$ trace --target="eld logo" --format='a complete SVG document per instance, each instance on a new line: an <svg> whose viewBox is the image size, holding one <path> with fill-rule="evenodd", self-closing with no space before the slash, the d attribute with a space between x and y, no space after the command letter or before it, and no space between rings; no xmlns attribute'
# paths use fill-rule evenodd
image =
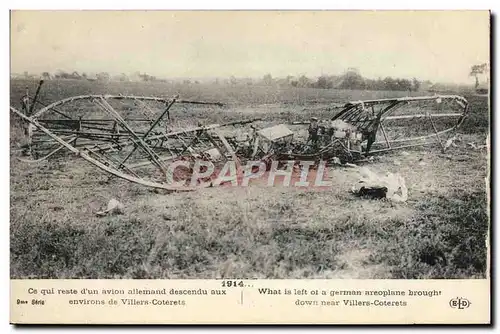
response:
<svg viewBox="0 0 500 334"><path fill-rule="evenodd" d="M451 299L449 303L450 307L454 308L463 309L468 308L471 304L471 303L468 299L464 298L457 298L459 297Z"/></svg>

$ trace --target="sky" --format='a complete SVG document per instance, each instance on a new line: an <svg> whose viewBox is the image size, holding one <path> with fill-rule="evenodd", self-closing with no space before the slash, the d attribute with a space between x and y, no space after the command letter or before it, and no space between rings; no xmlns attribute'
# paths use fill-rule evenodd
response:
<svg viewBox="0 0 500 334"><path fill-rule="evenodd" d="M114 74L139 72L166 78L238 77L259 78L268 73L275 77L307 75L313 77L323 74L341 75L347 68L357 68L363 76L370 78L387 77L415 78L437 82L471 83L473 79L468 75L471 65L489 62L489 13L485 11L300 11L47 11L11 11L11 73L22 73L26 71L31 73L54 72L58 70L94 73L104 71Z"/></svg>

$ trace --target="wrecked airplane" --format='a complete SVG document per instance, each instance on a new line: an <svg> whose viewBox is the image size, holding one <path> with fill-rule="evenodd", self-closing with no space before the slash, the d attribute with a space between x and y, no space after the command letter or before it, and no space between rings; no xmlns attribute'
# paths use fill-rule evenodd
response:
<svg viewBox="0 0 500 334"><path fill-rule="evenodd" d="M288 124L277 124L259 129L254 124L262 119L251 119L225 123L172 128L171 108L173 104L223 106L219 103L182 100L176 97L170 99L144 96L110 95L84 95L71 97L48 104L40 102L38 98L43 80L33 97L26 93L19 108L10 107L10 111L23 122L28 143L23 147L26 157L19 159L29 162L39 162L70 152L108 173L120 178L146 186L176 191L195 190L189 186L177 187L171 184L175 177L167 165L173 161L200 158L219 163L233 160L240 166L249 160L339 160L343 162L355 162L368 156L397 149L428 145L439 145L442 150L446 149L445 143L450 134L455 134L468 113L468 102L464 97L456 95L443 95L355 101L336 107L330 119L312 119ZM247 137L242 140L235 134L242 132L241 127L251 128Z"/></svg>

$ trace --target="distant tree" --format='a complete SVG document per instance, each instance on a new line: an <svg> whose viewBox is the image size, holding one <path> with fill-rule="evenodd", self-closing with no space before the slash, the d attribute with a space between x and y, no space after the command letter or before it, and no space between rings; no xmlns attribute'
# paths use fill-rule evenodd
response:
<svg viewBox="0 0 500 334"><path fill-rule="evenodd" d="M311 82L309 78L304 75L303 75L299 77L297 87L302 87L300 88L309 87L311 83Z"/></svg>
<svg viewBox="0 0 500 334"><path fill-rule="evenodd" d="M421 82L417 79L414 77L412 80L412 87L413 91L419 91L421 84Z"/></svg>
<svg viewBox="0 0 500 334"><path fill-rule="evenodd" d="M394 80L395 82L395 88L394 86L393 90L403 91L407 91L411 90L411 83L409 80L401 78L398 78Z"/></svg>
<svg viewBox="0 0 500 334"><path fill-rule="evenodd" d="M72 76L70 74L62 70L58 70L55 75L55 78L60 79L68 79Z"/></svg>
<svg viewBox="0 0 500 334"><path fill-rule="evenodd" d="M46 80L50 80L52 77L50 73L48 72L43 72L42 75L42 79Z"/></svg>
<svg viewBox="0 0 500 334"><path fill-rule="evenodd" d="M340 85L340 88L347 89L365 89L365 81L357 69L351 68L350 67L342 77L342 81Z"/></svg>
<svg viewBox="0 0 500 334"><path fill-rule="evenodd" d="M373 82L374 88L376 90L385 90L385 83L383 79L379 77L378 79Z"/></svg>
<svg viewBox="0 0 500 334"><path fill-rule="evenodd" d="M131 81L140 81L142 80L141 75L142 74L138 71L134 71L136 72L133 72L130 76Z"/></svg>
<svg viewBox="0 0 500 334"><path fill-rule="evenodd" d="M478 76L479 74L483 74L487 71L488 65L487 63L483 63L485 64L473 65L470 70L469 76L474 76L475 78L475 89L477 89L479 85L479 80Z"/></svg>
<svg viewBox="0 0 500 334"><path fill-rule="evenodd" d="M394 78L390 77L374 79L365 79L357 74L351 73L348 75L344 75L342 83L340 86L341 88L350 89L357 89L380 90L385 90L410 91L416 91L420 89L421 83L415 77L411 80L406 79L402 78Z"/></svg>
<svg viewBox="0 0 500 334"><path fill-rule="evenodd" d="M130 80L127 74L123 73L120 74L115 76L113 76L113 80L116 81L122 82L126 82L130 81Z"/></svg>
<svg viewBox="0 0 500 334"><path fill-rule="evenodd" d="M230 75L229 82L231 85L236 85L238 81L237 81L236 77L232 75L231 77Z"/></svg>
<svg viewBox="0 0 500 334"><path fill-rule="evenodd" d="M324 75L323 75L318 78L315 86L317 87L315 88L328 89L334 88L333 87L333 83L330 79L330 78Z"/></svg>
<svg viewBox="0 0 500 334"><path fill-rule="evenodd" d="M109 73L105 72L101 72L97 74L96 73L96 77L98 81L106 82L110 80L110 76Z"/></svg>
<svg viewBox="0 0 500 334"><path fill-rule="evenodd" d="M273 84L274 81L272 75L268 73L269 74L264 75L262 80L264 85L265 85L269 86Z"/></svg>
<svg viewBox="0 0 500 334"><path fill-rule="evenodd" d="M377 84L377 80L369 79L365 79L365 88L369 90L377 90L379 89Z"/></svg>
<svg viewBox="0 0 500 334"><path fill-rule="evenodd" d="M287 77L283 77L285 78L274 78L274 83L281 87L286 87L290 86L289 78Z"/></svg>
<svg viewBox="0 0 500 334"><path fill-rule="evenodd" d="M139 76L141 80L146 82L151 81L156 81L156 77L151 75L149 75L146 73L142 74L139 74Z"/></svg>
<svg viewBox="0 0 500 334"><path fill-rule="evenodd" d="M383 79L383 89L386 90L398 90L397 81L391 77L387 77Z"/></svg>
<svg viewBox="0 0 500 334"><path fill-rule="evenodd" d="M69 74L69 78L72 79L81 79L81 78L80 74L76 71L74 71L70 76Z"/></svg>

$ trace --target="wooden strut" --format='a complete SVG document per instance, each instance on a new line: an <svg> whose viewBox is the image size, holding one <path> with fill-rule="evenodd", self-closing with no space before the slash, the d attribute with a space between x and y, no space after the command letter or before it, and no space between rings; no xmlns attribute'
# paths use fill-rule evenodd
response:
<svg viewBox="0 0 500 334"><path fill-rule="evenodd" d="M174 102L191 104L224 106L220 103L203 102L173 99L173 100L153 97L113 95L84 95L71 97L49 104L44 103L38 99L38 94L41 87L42 81L31 104L25 102L26 115L11 106L11 112L18 115L23 114L22 118L50 138L50 140L43 140L39 143L46 142L44 150L50 147L47 143L56 143L56 148L40 159L30 161L35 162L47 159L65 148L104 171L123 179L146 186L174 191L188 191L199 189L199 185L192 187L186 187L169 184L166 168L161 163L173 157L159 157L150 145L154 142L155 147L169 138L182 142L182 146L186 149L195 144L195 150L206 149L212 147L198 137L198 130L202 131L211 138L206 131L226 126L250 123L259 120L259 118L222 124L213 124L192 129L158 134L153 133L156 126L161 125L165 115L169 118L169 110ZM125 119L109 104L108 99L124 100L132 99L138 102L145 108L149 107L144 101L153 101L167 104L167 108L163 112L156 120L142 119ZM93 119L73 118L58 108L63 105L81 100L88 100L105 112L112 119ZM102 154L102 152L112 152L131 145L135 146L129 156L139 147L145 152L149 162L126 165L127 158L120 162L111 156ZM142 179L130 168L137 166L142 166L153 163L167 176L166 181L150 181ZM148 122L152 123L146 133L137 133L126 123L130 121ZM226 150L237 163L239 161L228 141L220 134L218 135ZM63 119L41 119L49 110L63 117ZM182 138L191 140L190 133L196 133L188 146ZM44 107L32 113L27 110L33 111L36 103ZM166 144L168 150L172 155L177 149ZM76 139L80 139L80 150L76 145ZM62 140L60 134L70 139L68 141ZM99 142L113 141L107 145L98 143ZM123 134L116 131L119 127L124 130Z"/></svg>
<svg viewBox="0 0 500 334"><path fill-rule="evenodd" d="M392 144L404 142L413 141L417 141L434 137L435 135L436 137L436 133L434 133L429 135L416 137L400 139L392 140L388 142ZM453 130L453 128L449 128L438 132L437 134L439 135L444 134ZM374 144L380 144L384 142L377 141L379 142L375 142ZM399 149L399 147L394 147L391 149ZM416 144L419 145L421 144Z"/></svg>
<svg viewBox="0 0 500 334"><path fill-rule="evenodd" d="M144 141L149 144L150 143L157 140L162 140L164 141L170 138L178 138L179 140L179 135L185 135L191 133L195 133L198 131L203 131L212 130L220 127L224 127L236 125L241 125L251 123L262 119L259 118L249 119L250 120L236 121L219 124L215 124L183 130L151 136L147 137ZM116 142L111 146L116 149L122 149L129 146L136 144L136 140L132 138L126 138L128 141ZM160 159L160 161L163 161L175 158L179 154L174 154L171 148L167 145L165 146L170 153L170 157L166 159L164 158ZM86 136L83 134L79 137L82 139L99 139L94 137L90 136ZM101 138L102 141L109 137L103 139L102 136L112 136L107 134L100 134L99 138ZM60 132L52 129L50 131L57 133L67 133L62 130ZM183 143L184 153L187 148ZM75 133L69 130L69 134L73 134ZM129 134L123 134L122 132L121 136L126 136ZM141 167L146 164L140 163ZM102 148L102 150L106 150L109 148ZM81 146L83 150L86 146Z"/></svg>
<svg viewBox="0 0 500 334"><path fill-rule="evenodd" d="M71 97L47 105L31 116L28 110L32 111L35 103L40 103L37 98L42 81L31 104L26 106L26 115L11 107L12 111L35 126L61 145L42 158L33 162L44 160L66 147L72 152L81 156L91 163L115 176L148 186L170 190L195 190L188 187L176 187L163 183L141 179L131 168L153 164L168 177L166 168L163 162L173 159L186 152L186 150L193 152L191 146L197 150L204 149L204 143L196 131L202 131L210 142L222 153L221 149L227 152L236 163L240 162L238 157L226 138L216 131L218 138L214 138L206 132L223 126L249 123L259 119L233 122L220 125L216 124L179 131L157 134L152 131L161 123L165 115L169 118L169 110L174 102L179 103L205 104L222 106L220 103L200 102L140 96L106 95L84 95ZM429 145L430 143L414 143L397 147L397 143L416 141L435 137L444 151L444 146L440 135L458 129L466 117L468 110L468 102L462 96L448 95L436 96L384 99L349 102L331 120L339 119L357 126L358 129L368 129L373 126L379 127L384 137L386 148L369 152L374 153L384 152L402 148ZM144 102L151 101L165 103L167 107L156 120L136 120L152 123L146 132L135 132L127 122L134 119L125 119L108 103L112 99L121 100L132 99L142 104L146 108L150 107ZM390 140L382 123L387 120L410 119L411 118L428 118L435 132L425 136ZM433 101L438 99L447 99L447 104L455 102L463 108L463 113L399 115L387 116L400 107L414 101ZM113 119L80 120L72 118L54 108L64 104L81 100L90 100ZM451 128L441 131L437 130L433 117L460 117L457 123ZM103 152L111 152L133 145L133 149L122 162L112 160L111 157L102 155ZM146 154L139 158L150 160L130 165L125 164L138 147ZM64 116L68 120L52 120L38 119L48 111L53 111ZM170 137L175 144L165 146L171 156L159 156L160 152L166 152L163 146L159 152L154 150L161 140L162 145ZM116 130L119 126L126 131L118 133L110 129L98 127L105 126L110 122L114 122ZM78 127L80 131L55 127L50 128L50 124L61 126L67 125ZM78 137L66 142L57 133L73 135ZM75 141L79 137L83 142L78 146L87 145L78 150ZM85 150L100 157L104 163L87 154ZM119 167L105 165L112 162ZM380 110L375 112L375 106L381 106ZM95 140L93 148L88 144ZM102 132L93 132L88 130L102 130ZM51 147L46 144L45 151ZM325 152L324 148L316 154ZM351 152L349 145L346 150ZM379 144L384 142L376 142L372 144ZM47 123L48 129L43 123Z"/></svg>
<svg viewBox="0 0 500 334"><path fill-rule="evenodd" d="M146 139L151 132L162 119L169 111L172 106L175 102L177 98L173 98L171 102L169 103L164 111L153 123L143 136L142 139ZM134 147L131 151L123 160L119 165L118 168L122 168L120 167L127 161L136 150L138 145L134 145ZM162 169L163 173L164 172L166 171ZM151 151L151 152L155 153L152 151Z"/></svg>
<svg viewBox="0 0 500 334"><path fill-rule="evenodd" d="M82 100L87 100L94 101L100 98L122 100L133 100L142 104L143 106L148 107L144 101L151 101L168 104L172 100L156 97L125 95L82 95L80 96L73 96L50 104L46 104L34 98L30 109L32 109L35 103L41 104L44 108L40 109L33 115L28 115L38 119L44 114L49 111L54 112L65 118L61 120L39 120L44 123L49 123L60 124L62 127L69 122L73 123L75 128L79 126L87 129L100 130L104 132L94 134L88 133L82 133L82 137L90 139L94 136L99 137L104 140L106 133L112 131L112 130L92 125L90 124L95 124L96 125L109 122L116 122L116 120L103 120L99 119L89 120L80 120L74 119L56 108L57 107L66 103ZM185 100L176 100L177 103L204 105L210 105L223 106L223 104L218 102L205 102ZM154 122L150 119L131 119L126 121ZM69 130L59 129L54 131L69 131L65 133L74 133ZM131 145L138 146L134 139ZM38 88L37 93L39 92L43 79ZM119 134L114 136L115 140L119 136ZM133 133L127 135L133 138ZM152 139L161 138L161 134L160 136ZM167 110L167 116L169 116L169 112ZM126 137L126 134L120 137ZM157 124L162 124L161 122Z"/></svg>
<svg viewBox="0 0 500 334"><path fill-rule="evenodd" d="M223 106L219 103L209 103L179 100L169 100L152 97L93 95L82 95L61 100L51 104L45 104L35 99L32 105L37 103L45 106L30 116L21 117L26 121L46 135L54 142L60 144L57 148L38 160L32 160L32 162L45 160L65 148L104 171L123 179L146 186L174 191L191 191L200 188L200 185L187 187L170 184L166 170L161 163L174 157L160 157L148 146L153 142L163 142L169 138L180 140L185 147L186 143L179 136L190 137L189 132L193 133L199 130L205 131L225 126L250 123L260 119L256 119L209 125L192 129L151 135L155 127L161 123L164 115L169 115L169 110L173 102L206 105L214 105ZM143 101L154 101L169 104L157 121L141 119L136 120L152 123L147 133L136 133L126 122L135 121L135 119L125 120L109 103L106 99L115 99L119 100L130 99L138 100L146 106ZM109 115L112 119L74 119L58 109L59 106L79 100L89 100ZM124 147L134 145L134 151L138 146L146 153L149 161L132 165L127 165L102 154L102 152L120 150ZM166 176L165 182L151 181L140 178L131 168L148 165L154 163ZM40 119L47 111L54 112L64 119ZM101 141L113 140L113 144L92 144L92 140ZM82 141L80 145L84 145L80 150L75 146L75 142L79 137ZM67 134L66 138L71 137L67 143L56 133ZM117 125L124 129L125 133L117 133ZM11 106L11 111L19 116L19 111ZM106 126L115 124L114 128L102 128L101 124ZM172 149L167 145L168 151L173 155ZM128 140L124 142L118 142L119 138ZM194 139L203 144L196 135ZM47 124L51 128L46 128L43 123ZM88 130L99 130L93 132ZM43 141L49 143L52 141ZM120 168L116 168L117 164Z"/></svg>
<svg viewBox="0 0 500 334"><path fill-rule="evenodd" d="M100 101L96 101L97 104L103 108L103 110L109 114L116 119L119 124L132 135L132 137L136 140L136 144L140 146L149 156L152 162L163 172L166 177L167 175L167 170L165 166L158 160L160 158L156 154L143 140L143 139L138 136L128 125L125 121L109 104L104 97L100 97Z"/></svg>
<svg viewBox="0 0 500 334"><path fill-rule="evenodd" d="M55 102L50 104L39 110L32 117L38 118L45 113L50 110L54 110L55 107L71 102L82 100L96 100L104 98L106 99L125 100L131 100L152 101L161 102L166 104L170 102L170 99L163 98L157 97L144 96L122 95L80 95L66 98ZM209 105L223 106L223 104L218 102L201 102L185 100L177 100L176 103L181 104Z"/></svg>
<svg viewBox="0 0 500 334"><path fill-rule="evenodd" d="M64 148L66 147L63 145L59 145L58 147L46 155L40 158L34 160L30 160L17 157L19 158L16 158L20 161L27 163L37 163L43 161L47 159ZM69 144L73 143L76 141L77 137L76 135L72 136L69 136L71 140L68 141Z"/></svg>
<svg viewBox="0 0 500 334"><path fill-rule="evenodd" d="M59 110L54 108L50 108L49 110L51 110L67 119L68 120L70 121L73 120L69 115L67 115L63 112ZM33 103L37 103L41 105L43 107L50 107L50 105L42 102L38 99L39 100L33 101Z"/></svg>
<svg viewBox="0 0 500 334"><path fill-rule="evenodd" d="M391 148L391 145L389 140L382 122L380 124L380 128L382 132L388 148Z"/></svg>
<svg viewBox="0 0 500 334"><path fill-rule="evenodd" d="M431 123L436 136L437 140L439 143L442 149L443 154L444 153L446 149L440 138L438 131L433 120L432 116L429 115L428 117Z"/></svg>
<svg viewBox="0 0 500 334"><path fill-rule="evenodd" d="M47 135L75 154L101 169L111 174L123 179L146 186L173 191L192 191L200 188L200 186L194 187L185 186L177 187L166 184L148 181L131 176L109 167L97 160L91 157L83 151L77 149L71 145L64 141L40 124L37 120L32 117L28 117L21 112L10 106L11 111L26 121L35 126Z"/></svg>
<svg viewBox="0 0 500 334"><path fill-rule="evenodd" d="M457 95L434 95L436 96L413 97L359 101L347 103L342 110L330 120L340 119L348 123L355 125L360 131L368 128L375 123L378 123L384 136L385 143L387 147L384 149L370 151L370 153L384 152L397 149L409 147L428 145L428 143L423 144L419 143L401 146L392 146L391 144L403 142L416 141L433 137L437 137L437 141L443 150L445 149L440 136L441 135L450 131L457 130L465 118L468 112L468 103L466 99ZM433 128L434 133L424 136L400 139L398 140L389 140L383 124L387 120L412 119L415 118L429 118ZM387 115L401 106L408 104L415 101L436 101L439 99L456 103L462 108L463 112L459 113L422 114L389 116ZM451 128L442 131L438 131L433 118L445 117L449 118L460 117L457 123ZM371 107L373 114L375 105L388 104L383 110L379 111L377 117L371 120L367 117L361 120L364 108ZM378 141L372 144L380 144L384 142Z"/></svg>
<svg viewBox="0 0 500 334"><path fill-rule="evenodd" d="M200 136L202 136L207 133L206 132L205 130L200 130L201 132L198 136L195 132L195 134L194 138L186 145L183 140L183 144L185 144L183 149L180 153L179 155L181 155L188 151L196 142L202 143L201 139L200 141Z"/></svg>
<svg viewBox="0 0 500 334"><path fill-rule="evenodd" d="M44 82L44 80L40 80L39 84L35 93L31 106L29 110L28 116L30 116L33 112L35 105L37 101L40 90ZM29 99L29 96L28 97Z"/></svg>

